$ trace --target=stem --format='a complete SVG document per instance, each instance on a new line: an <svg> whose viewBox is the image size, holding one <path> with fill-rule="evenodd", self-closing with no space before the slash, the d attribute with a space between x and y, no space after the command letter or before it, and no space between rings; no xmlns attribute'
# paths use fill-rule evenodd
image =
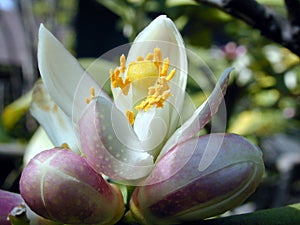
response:
<svg viewBox="0 0 300 225"><path fill-rule="evenodd" d="M289 49L300 57L300 20L299 15L300 3L296 0L285 0L286 6L289 16L290 20L284 18L279 15L271 9L259 3L254 0L248 0L244 1L238 0L196 0L197 2L207 4L211 6L219 9L243 21L254 28L260 30L261 34L271 40L280 44Z"/></svg>
<svg viewBox="0 0 300 225"><path fill-rule="evenodd" d="M291 22L291 24L296 25L294 26L299 26L300 24L300 13L299 15L300 9L300 4L299 0L285 0L285 3L288 14L288 17Z"/></svg>

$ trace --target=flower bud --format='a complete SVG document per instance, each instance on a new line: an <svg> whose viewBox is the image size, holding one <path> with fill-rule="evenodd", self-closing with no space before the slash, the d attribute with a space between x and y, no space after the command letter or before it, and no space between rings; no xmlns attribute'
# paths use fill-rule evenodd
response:
<svg viewBox="0 0 300 225"><path fill-rule="evenodd" d="M73 152L69 150L60 148L55 148L50 150L44 151L34 157L24 169L20 181L20 191L23 198L30 208L38 214L46 218L56 221L69 224L114 224L122 217L124 210L124 206L121 194L119 190L108 183L87 164L86 160Z"/></svg>
<svg viewBox="0 0 300 225"><path fill-rule="evenodd" d="M16 217L16 219L22 219L19 217L25 216L25 220L28 220L30 225L58 225L58 224L54 222L41 217L32 212L25 203L20 194L10 192L2 190L0 190L0 224L3 225L10 225L12 224L11 219L11 217Z"/></svg>
<svg viewBox="0 0 300 225"><path fill-rule="evenodd" d="M240 204L252 194L260 182L264 171L264 167L261 151L255 146L242 137L234 134L211 134L188 140L178 145L168 151L158 162L144 184L136 188L132 196L130 206L134 217L144 224L171 224L202 219L220 214ZM210 163L204 167L200 164L206 161Z"/></svg>
<svg viewBox="0 0 300 225"><path fill-rule="evenodd" d="M0 224L3 225L10 225L10 223L8 219L8 215L14 208L15 207L20 205L24 203L24 202L20 195L6 191L2 190L0 190Z"/></svg>

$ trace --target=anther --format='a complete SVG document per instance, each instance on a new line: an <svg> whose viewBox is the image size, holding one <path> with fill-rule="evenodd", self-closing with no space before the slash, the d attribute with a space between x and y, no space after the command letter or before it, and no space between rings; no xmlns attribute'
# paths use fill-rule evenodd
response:
<svg viewBox="0 0 300 225"><path fill-rule="evenodd" d="M132 111L128 110L126 112L126 116L131 126L132 125L133 125L135 119L134 118L134 113Z"/></svg>
<svg viewBox="0 0 300 225"><path fill-rule="evenodd" d="M167 76L166 80L169 81L173 78L176 72L176 69L172 69L168 76Z"/></svg>
<svg viewBox="0 0 300 225"><path fill-rule="evenodd" d="M152 61L153 59L153 53L148 53L145 59L148 60Z"/></svg>
<svg viewBox="0 0 300 225"><path fill-rule="evenodd" d="M67 143L63 143L61 146L61 147L66 149L70 149L68 144Z"/></svg>
<svg viewBox="0 0 300 225"><path fill-rule="evenodd" d="M120 66L121 68L120 69L122 73L124 73L126 68L126 58L124 54L122 54L120 58Z"/></svg>
<svg viewBox="0 0 300 225"><path fill-rule="evenodd" d="M162 60L162 54L160 48L154 48L154 51L153 60L157 67L160 67Z"/></svg>
<svg viewBox="0 0 300 225"><path fill-rule="evenodd" d="M85 98L85 101L88 105L91 101L91 100L95 98L95 90L93 86L91 87L90 88L90 97L89 98Z"/></svg>
<svg viewBox="0 0 300 225"><path fill-rule="evenodd" d="M145 59L141 56L138 56L136 60L137 61L143 61Z"/></svg>
<svg viewBox="0 0 300 225"><path fill-rule="evenodd" d="M162 68L160 72L160 76L166 76L169 68L169 58L165 58L163 61L163 63Z"/></svg>
<svg viewBox="0 0 300 225"><path fill-rule="evenodd" d="M95 97L95 90L93 86L90 88L90 97L93 98Z"/></svg>

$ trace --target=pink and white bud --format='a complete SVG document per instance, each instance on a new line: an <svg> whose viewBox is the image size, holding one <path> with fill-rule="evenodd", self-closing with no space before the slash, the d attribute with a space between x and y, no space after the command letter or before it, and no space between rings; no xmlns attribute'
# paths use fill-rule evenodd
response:
<svg viewBox="0 0 300 225"><path fill-rule="evenodd" d="M39 216L30 210L26 204L25 203L20 194L9 192L8 191L0 190L0 224L3 225L11 225L10 216L20 217L21 216L25 213L30 225L58 225L58 223L48 220Z"/></svg>
<svg viewBox="0 0 300 225"><path fill-rule="evenodd" d="M56 221L69 224L114 224L122 217L124 210L124 206L121 193L115 186L111 185L92 169L88 164L84 158L67 149L59 148L55 148L50 150L44 151L34 157L24 169L20 181L20 191L23 198L30 208L38 214L46 218Z"/></svg>
<svg viewBox="0 0 300 225"><path fill-rule="evenodd" d="M136 188L131 199L131 210L134 216L143 224L171 224L202 219L220 214L240 204L244 201L253 193L260 182L264 171L264 166L261 152L258 148L242 137L234 134L211 134L189 140L174 147L167 152L159 161L143 185ZM201 168L200 162L209 156L212 147L218 147L216 156L208 166Z"/></svg>
<svg viewBox="0 0 300 225"><path fill-rule="evenodd" d="M8 216L11 211L16 207L20 205L24 204L24 202L20 195L10 192L2 190L0 190L0 224L3 225L9 225L11 224L8 219Z"/></svg>

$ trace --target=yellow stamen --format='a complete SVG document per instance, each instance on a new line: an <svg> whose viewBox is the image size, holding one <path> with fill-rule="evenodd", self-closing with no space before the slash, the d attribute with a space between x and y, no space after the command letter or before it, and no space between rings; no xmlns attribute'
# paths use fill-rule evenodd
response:
<svg viewBox="0 0 300 225"><path fill-rule="evenodd" d="M169 68L169 58L165 58L163 62L162 68L160 72L160 76L166 76Z"/></svg>
<svg viewBox="0 0 300 225"><path fill-rule="evenodd" d="M136 60L137 61L143 61L145 59L141 56L138 56Z"/></svg>
<svg viewBox="0 0 300 225"><path fill-rule="evenodd" d="M152 61L153 59L153 53L148 53L146 57L146 60L148 60Z"/></svg>
<svg viewBox="0 0 300 225"><path fill-rule="evenodd" d="M88 105L91 101L91 100L95 98L95 90L93 86L91 87L90 88L90 97L89 98L85 98L85 101Z"/></svg>
<svg viewBox="0 0 300 225"><path fill-rule="evenodd" d="M68 144L67 143L63 143L61 146L61 147L66 149L70 149Z"/></svg>
<svg viewBox="0 0 300 225"><path fill-rule="evenodd" d="M120 69L122 73L124 73L126 69L126 58L124 54L122 54L120 58L120 66L121 68Z"/></svg>
<svg viewBox="0 0 300 225"><path fill-rule="evenodd" d="M168 76L167 76L166 80L170 81L174 76L176 72L176 69L172 69Z"/></svg>
<svg viewBox="0 0 300 225"><path fill-rule="evenodd" d="M123 64L124 68L121 66L121 68L117 68L114 70L111 69L110 72L110 76L112 87L115 88L120 87L124 95L127 95L129 91L130 85L130 81L128 77L126 77L124 81L122 77L120 77L121 71L122 70L124 70L125 72L126 66L124 65ZM120 58L120 62L122 62L122 64L126 62L125 56L123 54Z"/></svg>
<svg viewBox="0 0 300 225"><path fill-rule="evenodd" d="M162 60L162 54L160 48L155 48L154 50L153 61L158 68L161 66Z"/></svg>
<svg viewBox="0 0 300 225"><path fill-rule="evenodd" d="M94 98L95 96L95 90L93 86L90 88L90 94L91 98Z"/></svg>
<svg viewBox="0 0 300 225"><path fill-rule="evenodd" d="M135 118L133 117L135 117L133 112L129 110L126 111L126 116L131 126L132 125L133 125Z"/></svg>

